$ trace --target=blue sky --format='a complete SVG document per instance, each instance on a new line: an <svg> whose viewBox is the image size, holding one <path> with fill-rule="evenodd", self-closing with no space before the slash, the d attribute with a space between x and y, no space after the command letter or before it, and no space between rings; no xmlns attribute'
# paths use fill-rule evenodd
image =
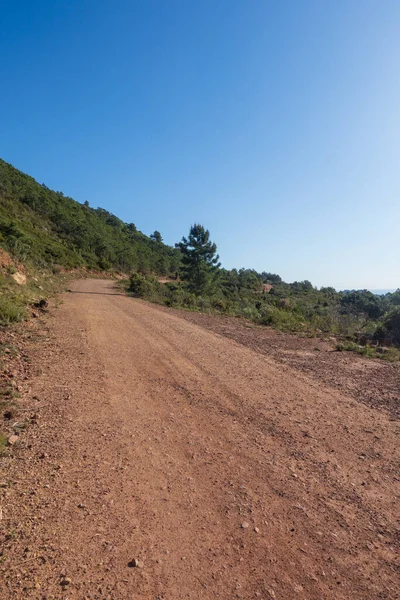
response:
<svg viewBox="0 0 400 600"><path fill-rule="evenodd" d="M316 285L332 285L338 288L395 288L400 286L400 109L400 2L396 0L112 0L24 0L2 0L0 36L0 107L1 111L0 156L45 184L92 206L102 206L146 233L159 229L167 243L176 243L196 220L210 229L225 267L250 267L279 273L287 281L309 279Z"/></svg>

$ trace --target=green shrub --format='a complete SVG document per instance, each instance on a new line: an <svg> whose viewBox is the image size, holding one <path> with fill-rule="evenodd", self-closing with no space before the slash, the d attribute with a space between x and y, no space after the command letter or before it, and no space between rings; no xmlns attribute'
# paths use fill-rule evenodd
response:
<svg viewBox="0 0 400 600"><path fill-rule="evenodd" d="M389 347L384 349L384 351L381 355L381 357L389 362L400 362L400 350L397 348L393 347ZM378 353L378 348L377 351Z"/></svg>
<svg viewBox="0 0 400 600"><path fill-rule="evenodd" d="M134 296L143 298L147 298L156 302L164 302L166 291L163 284L159 283L156 278L143 275L138 273L133 273L130 278L128 290Z"/></svg>
<svg viewBox="0 0 400 600"><path fill-rule="evenodd" d="M21 297L5 292L0 298L0 324L7 325L11 323L18 322L26 318L26 307L24 302Z"/></svg>
<svg viewBox="0 0 400 600"><path fill-rule="evenodd" d="M284 331L299 331L304 330L305 323L301 315L288 311L288 310L279 308L275 306L269 306L264 311L260 319L261 324L270 325Z"/></svg>
<svg viewBox="0 0 400 600"><path fill-rule="evenodd" d="M112 264L109 260L103 259L101 259L98 264L100 270L108 271L107 270L111 269L112 265Z"/></svg>
<svg viewBox="0 0 400 600"><path fill-rule="evenodd" d="M213 298L211 301L211 306L216 310L222 312L226 312L228 303L225 299L221 298Z"/></svg>
<svg viewBox="0 0 400 600"><path fill-rule="evenodd" d="M244 317L250 320L257 322L260 320L260 313L255 306L248 305L241 308L241 309L239 314Z"/></svg>
<svg viewBox="0 0 400 600"><path fill-rule="evenodd" d="M377 332L377 337L382 339L385 337L392 341L395 345L400 345L400 306L396 306L385 315L382 321L382 325Z"/></svg>
<svg viewBox="0 0 400 600"><path fill-rule="evenodd" d="M400 352L397 348L391 347L390 348L374 347L368 345L364 346L356 343L352 341L342 341L335 346L338 351L351 351L369 358L380 358L386 360L390 362L396 362L400 361Z"/></svg>

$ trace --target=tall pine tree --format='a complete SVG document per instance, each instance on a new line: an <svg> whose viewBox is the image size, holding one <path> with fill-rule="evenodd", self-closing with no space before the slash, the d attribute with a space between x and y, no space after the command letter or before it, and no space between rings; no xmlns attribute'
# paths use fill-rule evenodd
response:
<svg viewBox="0 0 400 600"><path fill-rule="evenodd" d="M175 245L182 251L182 279L187 282L190 289L194 292L199 295L212 292L218 274L218 270L220 266L216 243L211 242L209 231L199 224L194 224L190 229L188 238L183 237L181 242Z"/></svg>

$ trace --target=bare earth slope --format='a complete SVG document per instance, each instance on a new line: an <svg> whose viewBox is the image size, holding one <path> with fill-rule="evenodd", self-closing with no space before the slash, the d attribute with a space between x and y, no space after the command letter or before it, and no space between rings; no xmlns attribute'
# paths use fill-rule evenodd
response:
<svg viewBox="0 0 400 600"><path fill-rule="evenodd" d="M191 322L119 294L111 282L88 280L76 283L72 294L65 295L65 303L46 320L49 332L40 354L43 370L30 387L25 402L37 406L40 424L30 427L14 448L18 460L4 459L10 472L3 476L3 562L0 568L0 598L147 600L261 598L322 600L397 599L399 575L397 524L399 481L398 423L385 412L371 408L301 372Z"/></svg>

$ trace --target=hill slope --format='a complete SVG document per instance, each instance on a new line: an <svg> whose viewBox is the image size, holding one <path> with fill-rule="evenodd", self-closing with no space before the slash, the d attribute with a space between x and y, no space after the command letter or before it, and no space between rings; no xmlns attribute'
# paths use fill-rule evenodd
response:
<svg viewBox="0 0 400 600"><path fill-rule="evenodd" d="M135 225L125 223L104 209L93 209L87 204L82 205L60 192L53 191L0 159L0 244L22 262L30 262L36 266L45 268L57 264L67 267L81 266L90 268L115 269L122 271L138 270L144 273L168 274L177 270L180 260L179 251L151 239L136 229Z"/></svg>

